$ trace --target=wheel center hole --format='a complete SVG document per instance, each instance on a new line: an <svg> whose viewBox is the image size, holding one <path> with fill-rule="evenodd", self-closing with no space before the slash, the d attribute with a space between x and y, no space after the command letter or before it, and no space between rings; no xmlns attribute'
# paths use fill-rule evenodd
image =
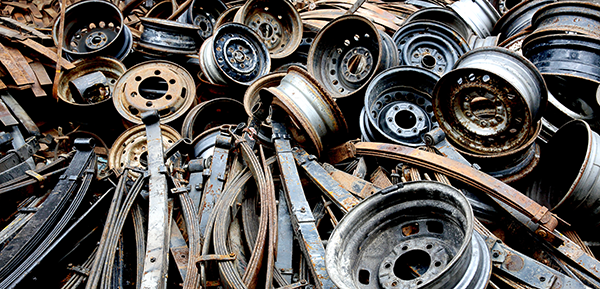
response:
<svg viewBox="0 0 600 289"><path fill-rule="evenodd" d="M412 112L405 110L403 110L398 112L395 116L395 121L397 125L404 129L409 129L415 126L416 122L416 118L414 114Z"/></svg>
<svg viewBox="0 0 600 289"><path fill-rule="evenodd" d="M92 43L95 44L99 44L102 40L103 39L99 36L95 36L92 40Z"/></svg>
<svg viewBox="0 0 600 289"><path fill-rule="evenodd" d="M470 101L470 105L473 115L481 119L491 119L495 117L496 113L496 107L493 101L485 97L478 96L474 98Z"/></svg>
<svg viewBox="0 0 600 289"><path fill-rule="evenodd" d="M262 23L261 25L260 23L259 30L260 32L262 37L265 38L270 38L273 34L273 28L270 24L266 23Z"/></svg>
<svg viewBox="0 0 600 289"><path fill-rule="evenodd" d="M436 64L436 58L431 55L427 54L422 57L421 62L422 66L428 69L434 68Z"/></svg>
<svg viewBox="0 0 600 289"><path fill-rule="evenodd" d="M350 73L354 74L358 74L364 71L366 67L367 62L366 57L360 54L356 54L351 57L348 62L348 69Z"/></svg>
<svg viewBox="0 0 600 289"><path fill-rule="evenodd" d="M168 92L169 86L167 82L163 78L154 76L145 79L141 82L138 89L141 96L148 100L154 100L158 99L162 97Z"/></svg>
<svg viewBox="0 0 600 289"><path fill-rule="evenodd" d="M406 253L401 256L395 261L393 271L395 275L399 278L403 280L412 280L417 278L421 276L427 272L430 266L431 258L428 253L422 250L413 250Z"/></svg>

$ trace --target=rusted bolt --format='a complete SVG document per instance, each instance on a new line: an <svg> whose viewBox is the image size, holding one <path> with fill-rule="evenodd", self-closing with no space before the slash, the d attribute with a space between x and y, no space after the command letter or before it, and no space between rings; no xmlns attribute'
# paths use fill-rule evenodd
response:
<svg viewBox="0 0 600 289"><path fill-rule="evenodd" d="M306 208L305 207L301 207L300 211L303 213L306 212Z"/></svg>

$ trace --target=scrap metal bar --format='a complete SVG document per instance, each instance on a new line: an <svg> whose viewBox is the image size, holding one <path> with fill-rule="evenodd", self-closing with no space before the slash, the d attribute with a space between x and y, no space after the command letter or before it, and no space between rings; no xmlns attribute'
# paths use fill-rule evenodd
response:
<svg viewBox="0 0 600 289"><path fill-rule="evenodd" d="M221 195L224 184L226 180L226 175L229 152L231 145L232 137L226 129L221 129L220 134L216 137L214 150L212 158L211 168L211 174L204 187L204 191L200 205L199 217L200 221L200 235L202 240L204 239L206 234L207 234L206 229L211 212L212 212L216 202Z"/></svg>
<svg viewBox="0 0 600 289"><path fill-rule="evenodd" d="M170 243L170 250L179 272L181 276L182 280L185 280L187 275L188 267L189 249L183 236L176 222L171 222L171 235L169 245Z"/></svg>
<svg viewBox="0 0 600 289"><path fill-rule="evenodd" d="M469 166L451 159L421 150L400 145L380 143L359 142L355 145L357 150L357 154L364 155L384 157L406 162L413 165L426 167L468 184L480 190L489 195L494 197L507 204L519 211L536 223L548 233L553 232L560 220L545 207L540 205L513 188L492 177Z"/></svg>
<svg viewBox="0 0 600 289"><path fill-rule="evenodd" d="M302 167L309 177L321 191L341 209L343 213L349 212L354 206L358 205L360 201L333 179L327 171L316 161L316 157L307 153L303 148L295 147L292 149L294 157L299 165Z"/></svg>
<svg viewBox="0 0 600 289"><path fill-rule="evenodd" d="M23 125L26 129L29 134L35 136L40 137L41 135L39 129L35 123L25 111L21 106L8 91L4 91L0 93L0 97L8 107L14 114Z"/></svg>
<svg viewBox="0 0 600 289"><path fill-rule="evenodd" d="M300 242L300 247L306 259L309 260L309 268L316 282L316 287L320 289L337 288L330 279L325 266L325 249L317 230L314 217L304 193L295 163L290 144L290 137L284 125L273 121L273 136L276 153L279 166L282 177L282 183L285 190L289 209L292 216L292 224L297 237Z"/></svg>
<svg viewBox="0 0 600 289"><path fill-rule="evenodd" d="M294 235L290 214L288 210L288 206L285 195L286 192L280 191L278 209L278 229L277 258L274 266L279 270L288 283L292 283L293 269L293 233Z"/></svg>
<svg viewBox="0 0 600 289"><path fill-rule="evenodd" d="M577 288L580 289L589 288L578 280L563 274L541 263L510 248L495 237L487 237L486 241L491 252L492 258L492 265L504 274L508 275L534 288L547 289L556 288L573 289Z"/></svg>
<svg viewBox="0 0 600 289"><path fill-rule="evenodd" d="M167 169L164 163L164 154L163 149L162 134L159 123L160 118L157 111L153 110L141 114L146 128L148 158L149 185L149 200L148 227L146 247L146 255L144 263L144 274L142 280L141 288L145 289L160 288L165 288L165 282L167 277L168 261L168 245L170 229L170 224L167 197L167 186L166 177Z"/></svg>

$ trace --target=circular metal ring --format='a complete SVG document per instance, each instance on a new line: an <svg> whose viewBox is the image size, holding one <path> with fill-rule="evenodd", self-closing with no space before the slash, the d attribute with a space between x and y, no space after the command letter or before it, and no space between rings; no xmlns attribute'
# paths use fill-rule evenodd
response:
<svg viewBox="0 0 600 289"><path fill-rule="evenodd" d="M149 18L153 18L166 19L172 15L173 11L173 4L170 0L166 0L158 3L152 6L152 8L143 16Z"/></svg>
<svg viewBox="0 0 600 289"><path fill-rule="evenodd" d="M494 35L498 35L500 42L502 42L507 39L528 28L531 24L532 18L536 11L537 11L542 7L559 0L534 0L532 1L524 1L513 7L512 9L502 16L494 26L492 33Z"/></svg>
<svg viewBox="0 0 600 289"><path fill-rule="evenodd" d="M136 49L152 55L159 56L181 55L194 54L198 52L199 48L200 38L199 33L200 27L188 24L167 20L152 18L140 17L143 28L142 33Z"/></svg>
<svg viewBox="0 0 600 289"><path fill-rule="evenodd" d="M280 107L287 112L292 121L292 125L288 127L296 140L300 143L314 147L318 156L323 151L325 144L333 146L339 144L345 140L339 136L345 136L348 130L346 122L338 106L324 88L304 70L297 67L293 66L288 69L287 75L281 79L279 86L262 89L261 93L269 93L273 98L273 105Z"/></svg>
<svg viewBox="0 0 600 289"><path fill-rule="evenodd" d="M195 85L192 76L182 67L174 63L166 61L157 60L141 63L127 70L118 80L115 86L115 91L113 100L115 107L122 117L131 122L138 124L142 124L141 115L144 111L157 110L161 116L160 122L164 124L174 120L187 112L194 102L195 98Z"/></svg>
<svg viewBox="0 0 600 289"><path fill-rule="evenodd" d="M242 103L236 100L229 98L218 98L200 103L189 111L184 120L181 133L184 138L194 139L197 134L214 127L220 126L223 124L231 124L236 125L247 120L247 116L244 112Z"/></svg>
<svg viewBox="0 0 600 289"><path fill-rule="evenodd" d="M574 119L580 119L584 120L591 126L593 130L597 130L600 125L600 106L595 97L595 93L599 84L582 79L571 77L548 75L544 75L549 91L549 103L547 111L544 113L544 117L552 124L559 127ZM577 93L573 93L573 87L577 87Z"/></svg>
<svg viewBox="0 0 600 289"><path fill-rule="evenodd" d="M68 71L61 71L59 76L58 93L58 97L65 102L77 106L92 106L101 103L108 102L112 95L110 93L104 97L100 98L97 102L91 103L80 103L75 100L72 95L69 86L69 82L93 72L102 72L108 82L108 91L113 92L116 83L119 77L126 71L126 67L120 62L112 58L104 57L94 57L90 58L80 59L74 62L75 68Z"/></svg>
<svg viewBox="0 0 600 289"><path fill-rule="evenodd" d="M269 51L271 58L278 59L286 57L290 55L297 49L301 42L302 38L302 31L303 27L300 15L293 5L289 1L255 0L249 0L237 12L234 18L234 22L241 23L246 25L256 32Z"/></svg>
<svg viewBox="0 0 600 289"><path fill-rule="evenodd" d="M543 153L553 158L543 158L544 178L542 183L544 195L536 196L536 200L541 204L546 205L554 211L570 220L582 221L587 225L592 224L597 226L600 221L600 208L596 205L600 198L600 191L597 184L598 174L597 168L600 164L600 135L592 131L587 123L582 120L573 120L560 128L552 137ZM556 169L555 164L560 164L560 169Z"/></svg>
<svg viewBox="0 0 600 289"><path fill-rule="evenodd" d="M492 5L491 3L486 0L459 0L448 6L448 7L457 13L465 23L467 23L477 36L484 38L490 36L495 23L500 19L500 15Z"/></svg>
<svg viewBox="0 0 600 289"><path fill-rule="evenodd" d="M108 165L110 169L120 172L127 166L144 170L147 170L148 160L146 132L144 125L137 125L123 132L114 142L109 152L108 161ZM174 144L178 140L182 137L172 128L166 125L160 125L164 150L166 150ZM140 175L138 172L130 171L130 176L136 178Z"/></svg>
<svg viewBox="0 0 600 289"><path fill-rule="evenodd" d="M394 34L393 39L396 44L401 64L426 68L439 75L442 75L452 70L454 63L465 53L470 50L467 41L446 25L432 21L420 21L407 24L403 26Z"/></svg>
<svg viewBox="0 0 600 289"><path fill-rule="evenodd" d="M237 12L242 6L243 5L237 5L229 8L222 13L218 18L215 24L213 31L213 33L223 25L227 23L233 22L235 20L233 20Z"/></svg>
<svg viewBox="0 0 600 289"><path fill-rule="evenodd" d="M251 85L245 92L243 102L244 108L248 116L254 115L256 106L261 100L259 95L260 91L264 88L274 87L279 86L281 81L287 73L283 72L277 73L271 73L264 76L260 78Z"/></svg>
<svg viewBox="0 0 600 289"><path fill-rule="evenodd" d="M498 46L506 48L520 55L522 55L522 47L523 41L531 34L531 30L526 29L501 42Z"/></svg>
<svg viewBox="0 0 600 289"><path fill-rule="evenodd" d="M194 138L192 142L192 146L194 149L194 158L202 158L206 160L210 158L213 154L217 136L221 135L220 134L220 127L213 127L204 131Z"/></svg>
<svg viewBox="0 0 600 289"><path fill-rule="evenodd" d="M455 65L455 69L442 77L435 86L433 106L435 115L442 129L450 140L465 151L480 154L496 154L514 149L523 145L534 126L539 120L547 104L547 89L544 80L536 68L525 58L505 48L493 47L486 47L473 50L465 54Z"/></svg>
<svg viewBox="0 0 600 289"><path fill-rule="evenodd" d="M217 19L227 10L227 6L221 0L205 1L194 0L187 10L186 15L186 19L187 23L195 25L201 28L199 30L200 37L204 40L210 37L216 29L217 25Z"/></svg>
<svg viewBox="0 0 600 289"><path fill-rule="evenodd" d="M338 18L330 22L320 30L309 49L307 66L310 74L315 77L334 98L346 97L352 95L366 87L372 77L379 71L386 68L381 65L383 59L387 59L384 55L389 50L384 50L380 34L371 21L361 16L353 15L346 15Z"/></svg>
<svg viewBox="0 0 600 289"><path fill-rule="evenodd" d="M558 1L558 2L546 5L540 8L532 17L532 27L536 30L551 30L563 32L567 31L596 37L600 37L600 5L592 2L574 1Z"/></svg>
<svg viewBox="0 0 600 289"><path fill-rule="evenodd" d="M543 75L549 75L573 77L587 80L600 85L600 38L582 35L564 34L556 34L551 31L536 31L524 40L522 47L523 55L531 61Z"/></svg>
<svg viewBox="0 0 600 289"><path fill-rule="evenodd" d="M536 125L536 129L531 130L524 144L518 148L493 155L485 155L475 154L456 148L457 151L462 155L471 163L475 163L480 166L482 171L508 184L518 181L529 175L538 164L540 159L540 146L535 142L542 128L542 122L538 121Z"/></svg>
<svg viewBox="0 0 600 289"><path fill-rule="evenodd" d="M269 52L266 47L259 39L258 35L245 25L234 23L227 23L220 27L213 36L206 40L201 47L200 52L200 66L204 74L210 82L214 83L225 84L231 83L248 86L257 79L269 72L271 63Z"/></svg>
<svg viewBox="0 0 600 289"><path fill-rule="evenodd" d="M410 146L418 146L425 145L423 138L424 134L438 126L433 114L431 94L439 76L424 68L407 66L401 66L388 69L379 74L370 82L365 94L364 105L367 123L363 125L366 138L373 141L389 141Z"/></svg>
<svg viewBox="0 0 600 289"><path fill-rule="evenodd" d="M404 22L406 24L414 22L418 22L422 21L429 22L434 21L443 24L447 26L458 33L463 39L468 39L474 34L470 27L453 11L449 9L441 7L431 7L427 8L420 9L411 14Z"/></svg>
<svg viewBox="0 0 600 289"><path fill-rule="evenodd" d="M474 222L473 212L466 197L456 189L445 184L429 181L405 182L397 189L385 194L380 193L370 196L351 210L335 228L329 239L325 256L327 270L333 282L341 289L368 288L485 288L491 275L491 259L489 251L482 237L473 230Z"/></svg>
<svg viewBox="0 0 600 289"><path fill-rule="evenodd" d="M119 8L110 2L98 0L88 0L79 2L68 7L65 12L65 26L62 40L65 57L69 60L95 56L110 56L122 61L130 53L133 43L133 39L130 29L123 23L123 16ZM53 40L56 46L58 46L59 15L57 18L53 27ZM81 15L86 15L82 19Z"/></svg>

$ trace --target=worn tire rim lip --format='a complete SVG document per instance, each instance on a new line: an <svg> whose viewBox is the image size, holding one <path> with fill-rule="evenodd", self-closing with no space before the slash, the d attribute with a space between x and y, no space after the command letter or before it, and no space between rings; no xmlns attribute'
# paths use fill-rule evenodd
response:
<svg viewBox="0 0 600 289"><path fill-rule="evenodd" d="M546 5L540 8L532 17L532 27L537 30L544 30L569 31L592 36L600 37L600 5L591 2L575 1L558 1L558 2Z"/></svg>
<svg viewBox="0 0 600 289"><path fill-rule="evenodd" d="M407 66L401 66L388 69L377 75L370 83L365 93L364 103L365 113L369 123L364 125L366 130L367 124L371 135L367 137L377 140L379 136L388 141L410 146L418 146L426 144L422 138L425 133L438 126L433 114L431 94L439 76L424 68ZM416 83L412 77L418 75Z"/></svg>
<svg viewBox="0 0 600 289"><path fill-rule="evenodd" d="M123 132L114 142L109 152L108 161L108 165L110 169L120 172L127 166L147 170L147 163L144 167L143 163L143 155L147 153L147 144L145 126L143 125L137 125ZM177 131L169 126L165 125L160 125L164 151L172 145L178 140L182 138ZM131 177L136 178L140 176L139 172L130 171L129 174Z"/></svg>
<svg viewBox="0 0 600 289"><path fill-rule="evenodd" d="M455 148L458 152L466 157L470 162L475 163L481 166L483 171L497 178L506 183L511 183L521 179L533 170L537 165L539 161L539 147L535 142L542 129L542 125L541 120L536 123L535 129L531 130L525 143L519 147L508 151L504 151L493 155L484 155L476 154L463 150L459 148Z"/></svg>
<svg viewBox="0 0 600 289"><path fill-rule="evenodd" d="M144 28L138 45L138 49L143 50L148 53L160 56L166 56L176 54L180 54L184 55L197 53L199 48L198 45L200 38L198 34L200 27L188 24L172 21L160 19L141 17L140 19Z"/></svg>
<svg viewBox="0 0 600 289"><path fill-rule="evenodd" d="M447 26L458 33L463 39L469 39L473 32L471 29L453 10L441 7L431 7L420 9L410 15L405 21L406 24L416 22L436 22Z"/></svg>
<svg viewBox="0 0 600 289"><path fill-rule="evenodd" d="M104 57L93 57L91 58L80 59L73 62L75 68L68 71L61 71L59 78L58 93L58 97L65 102L77 106L91 106L110 101L114 93L114 88L118 78L128 69L120 62L112 58ZM90 104L82 103L77 103L72 99L68 83L73 80L88 74L88 69L93 69L93 72L99 71L104 73L109 81L111 96L99 102Z"/></svg>
<svg viewBox="0 0 600 289"><path fill-rule="evenodd" d="M492 34L500 36L500 43L531 26L531 20L536 11L547 4L555 2L559 0L537 0L535 1L524 1L519 3L502 16L494 26Z"/></svg>
<svg viewBox="0 0 600 289"><path fill-rule="evenodd" d="M460 0L462 1L457 1L450 5L448 7L458 14L471 28L477 36L484 38L490 36L494 25L499 19L500 15L492 5L487 0Z"/></svg>
<svg viewBox="0 0 600 289"><path fill-rule="evenodd" d="M522 145L545 109L548 97L545 81L533 64L521 56L505 48L493 47L486 47L472 50L463 56L456 64L455 69L441 78L434 90L434 100L433 105L436 118L449 139L462 148L473 153L484 154L495 154L511 150Z"/></svg>
<svg viewBox="0 0 600 289"><path fill-rule="evenodd" d="M547 75L566 76L583 79L600 84L600 65L593 65L600 62L600 39L591 36L567 34L562 33L558 34L554 31L550 30L543 31L536 31L524 40L522 47L523 55L526 57L535 65L542 75ZM543 53L549 50L553 50L551 58L544 58ZM574 62L578 66L575 68L571 67ZM564 55L568 55L568 57L560 57ZM580 59L585 56L584 60Z"/></svg>
<svg viewBox="0 0 600 289"><path fill-rule="evenodd" d="M160 123L164 124L174 120L187 112L194 102L195 98L195 85L192 76L182 67L174 63L166 61L157 60L140 63L134 66L128 70L120 77L115 86L115 91L113 96L113 100L115 107L122 117L129 121L138 124L142 124L141 115L142 112L152 110L158 110L161 115ZM161 78L165 81L166 87L165 93L158 97L154 96L148 97L139 90L143 82L148 81L153 82L158 80L155 78Z"/></svg>
<svg viewBox="0 0 600 289"><path fill-rule="evenodd" d="M369 273L369 288L411 288L415 287L438 288L485 288L491 274L491 263L490 254L482 238L473 231L473 212L467 200L457 189L441 183L429 181L405 182L396 189L384 194L380 193L371 196L356 206L343 218L330 236L325 256L327 269L333 282L340 288L344 289L364 287L359 280L359 272L363 270ZM423 257L425 253L429 255L428 269L413 279L397 276L396 271L390 269L411 251L413 256ZM451 246L442 240L452 239L455 254L444 255ZM380 234L388 237L386 244L375 243ZM372 265L362 261L362 256L369 256L371 260L378 260ZM414 266L420 271L426 266ZM453 235L455 238L448 238L446 234ZM416 227L418 231L409 230ZM370 248L377 245L377 249Z"/></svg>
<svg viewBox="0 0 600 289"><path fill-rule="evenodd" d="M334 98L349 97L364 89L375 74L381 69L382 53L383 53L381 36L372 22L362 16L354 15L346 15L338 18L330 22L318 32L309 50L307 64L308 72L317 79ZM354 27L350 30L346 27Z"/></svg>
<svg viewBox="0 0 600 289"><path fill-rule="evenodd" d="M234 22L241 23L246 25L256 32L269 51L271 58L278 59L286 57L293 53L301 43L303 26L300 15L295 7L289 1L279 2L275 2L267 0L252 0L246 2L236 13L234 17Z"/></svg>
<svg viewBox="0 0 600 289"><path fill-rule="evenodd" d="M217 98L205 101L197 105L188 112L183 122L181 134L184 138L194 139L196 132L194 128L198 120L212 120L207 122L206 126L215 127L224 124L230 124L235 125L246 120L246 116L243 113L243 104L236 100L224 97L222 98ZM226 117L220 119L225 123L219 124L213 124L218 119L210 112L222 114ZM236 121L228 122L224 120L236 120L236 118L240 118ZM227 111L231 113L231 117L227 119L226 115L230 115ZM241 113L242 117L239 117Z"/></svg>
<svg viewBox="0 0 600 289"><path fill-rule="evenodd" d="M200 66L208 80L214 83L225 84L236 84L246 86L252 84L255 80L269 72L271 64L269 53L265 45L259 40L259 36L247 26L236 23L227 23L220 27L213 36L204 41L200 49Z"/></svg>
<svg viewBox="0 0 600 289"><path fill-rule="evenodd" d="M65 32L63 40L63 50L68 58L69 55L71 60L91 56L111 56L121 60L125 58L131 49L133 42L131 32L124 22L122 13L114 4L105 1L90 0L79 2L69 6L65 12ZM78 25L78 16L74 13L83 14L97 5L102 9L112 10L114 13L105 19L102 16L89 19L90 23L85 30L82 25ZM58 16L54 24L52 36L56 47L58 42L58 26L60 22L60 16ZM90 51L81 52L69 49L73 40L79 40L76 46L87 47ZM78 38L74 35L80 35L85 32L85 36ZM91 24L93 24L93 28L89 29ZM109 21L115 21L117 25ZM76 19L69 19L74 16ZM102 23L107 26L102 27ZM90 13L96 15L99 13ZM118 30L115 34L114 30ZM117 48L121 45L121 49Z"/></svg>
<svg viewBox="0 0 600 289"><path fill-rule="evenodd" d="M259 93L261 89L265 88L274 87L278 86L283 78L288 73L284 72L277 72L268 74L260 78L247 88L246 93L245 91L243 102L244 108L248 116L254 115L254 106L260 102L260 97Z"/></svg>
<svg viewBox="0 0 600 289"><path fill-rule="evenodd" d="M403 26L395 33L393 38L399 51L400 59L401 64L427 68L440 76L452 70L454 63L465 53L470 50L466 40L457 33L447 26L433 21L420 21L407 24Z"/></svg>
<svg viewBox="0 0 600 289"><path fill-rule="evenodd" d="M273 105L280 107L286 111L292 121L294 126L300 130L300 134L308 136L307 140L302 140L296 139L302 143L308 141L312 143L318 156L323 151L325 144L330 145L334 145L340 143L343 139L336 138L346 134L348 130L346 122L341 111L333 99L308 72L298 67L293 66L289 68L286 76L282 78L279 86L262 89L260 93L269 93L273 95Z"/></svg>

